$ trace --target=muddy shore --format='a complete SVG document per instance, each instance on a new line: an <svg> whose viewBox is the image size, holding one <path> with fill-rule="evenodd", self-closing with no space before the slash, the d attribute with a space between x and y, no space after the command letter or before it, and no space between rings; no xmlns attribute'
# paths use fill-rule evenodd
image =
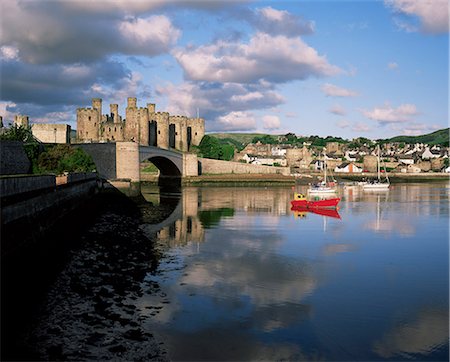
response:
<svg viewBox="0 0 450 362"><path fill-rule="evenodd" d="M144 279L146 274L156 270L160 255L153 238L143 234L140 228L143 220L156 223L164 219L171 211L169 206L155 207L138 199L131 200L116 192L111 191L95 197L89 205L68 217L56 228L46 235L45 240L38 240L34 249L10 258L6 263L2 262L2 360L167 360L163 343L157 340L145 326L146 320L159 313L165 301L156 283L145 284ZM144 294L152 294L159 303L153 305L139 305L135 302Z"/></svg>

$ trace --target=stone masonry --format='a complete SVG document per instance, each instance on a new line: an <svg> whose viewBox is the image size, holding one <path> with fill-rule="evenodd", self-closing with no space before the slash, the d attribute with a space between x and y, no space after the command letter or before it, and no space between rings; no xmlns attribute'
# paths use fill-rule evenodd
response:
<svg viewBox="0 0 450 362"><path fill-rule="evenodd" d="M110 114L102 115L102 101L99 97L92 99L92 108L77 108L77 138L79 142L114 142L118 141L135 142L141 145L158 147L166 149L176 149L182 151L189 151L191 146L199 144L205 133L204 118L191 118L184 116L172 116L165 112L155 112L156 105L149 102L146 107L138 107L136 98L129 97L127 103L124 120L119 114L117 104L110 104Z"/></svg>

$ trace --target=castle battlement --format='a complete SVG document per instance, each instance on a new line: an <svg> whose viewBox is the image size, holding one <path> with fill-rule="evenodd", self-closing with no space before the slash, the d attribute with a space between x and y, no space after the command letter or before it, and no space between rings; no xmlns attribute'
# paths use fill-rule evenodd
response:
<svg viewBox="0 0 450 362"><path fill-rule="evenodd" d="M119 115L117 104L110 104L111 115L101 115L102 99L98 98L92 99L92 108L77 108L77 136L80 141L90 142L109 141L130 141L137 142L142 145L149 145L167 149L171 148L183 151L188 151L191 145L198 145L204 135L204 120L200 118L193 119L183 115L170 115L169 112L155 112L156 104L147 102L146 107L137 107L137 98L127 97L126 120ZM192 138L187 138L187 133L192 134ZM176 127L170 124L172 122L176 123Z"/></svg>

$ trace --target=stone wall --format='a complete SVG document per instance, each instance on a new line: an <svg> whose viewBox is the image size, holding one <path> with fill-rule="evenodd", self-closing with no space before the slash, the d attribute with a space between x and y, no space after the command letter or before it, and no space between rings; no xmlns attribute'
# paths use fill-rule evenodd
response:
<svg viewBox="0 0 450 362"><path fill-rule="evenodd" d="M86 153L90 155L96 165L96 170L100 177L111 180L116 178L116 143L91 144L87 143L85 144L75 144L74 147L83 149Z"/></svg>
<svg viewBox="0 0 450 362"><path fill-rule="evenodd" d="M90 199L94 193L98 190L98 182L94 179L86 181L73 183L59 187L52 188L47 192L43 191L25 198L21 198L12 202L4 203L2 199L1 217L2 237L1 250L2 256L9 253L19 250L57 223L57 221Z"/></svg>
<svg viewBox="0 0 450 362"><path fill-rule="evenodd" d="M249 164L238 162L232 162L228 161L216 160L204 158L199 158L201 174L227 174L231 173L238 174L276 174L289 175L290 173L289 168L285 167L279 167L256 165Z"/></svg>
<svg viewBox="0 0 450 362"><path fill-rule="evenodd" d="M35 138L44 143L58 143L65 144L70 143L70 135L71 129L70 125L62 124L33 124L31 127L32 133Z"/></svg>
<svg viewBox="0 0 450 362"><path fill-rule="evenodd" d="M0 177L0 194L2 198L14 196L31 192L53 189L56 187L56 179L55 175L24 175L20 176Z"/></svg>
<svg viewBox="0 0 450 362"><path fill-rule="evenodd" d="M0 140L0 175L25 174L29 172L30 168L30 162L24 150L22 142L16 141L12 141Z"/></svg>
<svg viewBox="0 0 450 362"><path fill-rule="evenodd" d="M139 182L140 178L139 145L133 142L121 142L116 144L116 158L117 162L116 167L116 179L130 179L131 182Z"/></svg>
<svg viewBox="0 0 450 362"><path fill-rule="evenodd" d="M137 107L137 99L133 97L127 98L126 117L123 121L118 112L118 105L114 104L110 105L110 115L101 115L102 106L101 99L92 99L92 108L79 108L77 111L77 137L79 142L93 142L132 141L144 146L149 145L158 147L168 149L170 145L170 126L175 128L174 134L175 142L172 147L178 150L184 151L188 151L190 145L198 145L205 134L204 120L201 118L191 118L184 116L171 116L166 112L155 112L156 105L152 103L148 103L146 107ZM190 142L188 142L188 133L190 136Z"/></svg>

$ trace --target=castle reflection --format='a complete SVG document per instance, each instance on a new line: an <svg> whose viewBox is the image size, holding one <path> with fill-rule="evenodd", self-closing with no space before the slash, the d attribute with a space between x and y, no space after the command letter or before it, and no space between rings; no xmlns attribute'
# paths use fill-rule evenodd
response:
<svg viewBox="0 0 450 362"><path fill-rule="evenodd" d="M266 214L272 216L292 215L293 217L302 219L310 214L314 217L341 219L341 216L350 221L364 214L363 228L376 233L398 233L403 236L413 236L416 232L416 227L411 221L411 216L438 215L448 215L448 192L441 192L448 185L406 184L395 184L388 192L365 192L357 187L343 187L339 188L340 204L340 211L310 212L303 210L290 209L294 192L304 192L308 186L298 186L294 188L279 187L265 188L235 187L186 187L178 192L160 190L158 186L142 186L141 191L146 200L154 205L165 206L165 220L158 223L146 222L143 227L147 234L151 234L170 247L184 245L190 242L203 242L205 237L205 229L215 228L222 220L234 217L238 212L247 215Z"/></svg>

